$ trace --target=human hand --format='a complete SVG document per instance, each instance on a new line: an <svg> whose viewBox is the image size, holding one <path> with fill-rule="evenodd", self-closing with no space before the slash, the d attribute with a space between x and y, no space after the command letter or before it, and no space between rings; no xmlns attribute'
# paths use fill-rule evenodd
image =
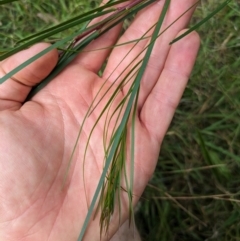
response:
<svg viewBox="0 0 240 241"><path fill-rule="evenodd" d="M82 53L43 89L28 102L24 102L31 88L47 76L56 64L58 55L56 50L50 52L20 72L0 86L0 190L0 240L44 241L43 240L76 241L83 223L88 208L85 196L83 176L83 155L88 136L92 126L112 92L111 91L89 117L83 127L83 134L80 139L68 177L66 187L62 190L62 185L66 170L80 126L87 111L98 91L104 82L114 70L114 74L109 78L104 88L108 88L121 72L147 44L148 40L144 40L139 43L118 68L114 69L132 46L131 44L116 48L110 53L109 49ZM136 120L134 194L134 204L136 204L153 172L157 163L160 146L188 80L196 57L199 44L199 37L195 32L170 47L169 43L179 32L185 28L193 12L189 12L174 25L157 40L146 72L141 84L138 106L138 114ZM102 144L104 120L103 118L97 126L91 138L87 159L84 165L85 175L85 183L89 200L94 194L103 166L104 152ZM139 13L124 35L119 39L118 43L129 41L138 38L156 22L162 9L164 1L159 1ZM48 46L42 43L34 46L15 55L0 63L0 77L27 59ZM195 0L172 0L169 10L164 23L164 28L168 25L187 9ZM101 48L112 45L116 42L121 26L118 26L89 45L88 49ZM89 224L84 240L100 240L99 216ZM109 238L115 233L119 226L118 219L113 218L109 231ZM97 74L103 63L109 55L109 60L101 79ZM128 211L123 209L121 214L123 223L127 218ZM113 103L116 107L120 98ZM127 92L123 88L122 97Z"/></svg>

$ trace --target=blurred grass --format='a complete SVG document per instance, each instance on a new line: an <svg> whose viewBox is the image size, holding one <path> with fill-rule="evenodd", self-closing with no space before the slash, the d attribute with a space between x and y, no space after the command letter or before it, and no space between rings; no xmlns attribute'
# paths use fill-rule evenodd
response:
<svg viewBox="0 0 240 241"><path fill-rule="evenodd" d="M240 240L240 111L240 37L239 33L240 23L240 4L238 0L233 2L219 14L198 30L202 40L200 52L191 78L163 144L156 171L139 204L139 210L136 216L137 224L144 240L177 241L204 240L209 241L213 240L226 241ZM32 1L25 0L0 6L0 39L1 45L0 50L13 46L15 42L37 30L41 30L83 12L96 5L96 1L59 0L45 1L36 0ZM194 15L193 22L197 21L208 14L221 1L211 0L203 0ZM69 30L56 36L58 40L73 30Z"/></svg>

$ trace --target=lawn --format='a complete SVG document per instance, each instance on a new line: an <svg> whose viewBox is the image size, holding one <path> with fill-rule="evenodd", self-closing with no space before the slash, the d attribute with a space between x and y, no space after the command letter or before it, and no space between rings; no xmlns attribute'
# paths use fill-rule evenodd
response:
<svg viewBox="0 0 240 241"><path fill-rule="evenodd" d="M227 7L198 30L201 37L201 47L198 58L191 77L175 116L163 143L156 170L139 203L136 218L137 225L144 240L155 241L179 241L206 240L229 241L240 240L240 106L240 4L237 0L231 2ZM36 0L32 1L26 0L0 6L0 52L12 47L16 42L32 33L46 28L92 8L96 5L96 1L59 0L45 1ZM222 1L210 0L202 0L202 5L199 5L193 18L192 24L207 16ZM53 42L71 33L72 29L59 34L48 40Z"/></svg>

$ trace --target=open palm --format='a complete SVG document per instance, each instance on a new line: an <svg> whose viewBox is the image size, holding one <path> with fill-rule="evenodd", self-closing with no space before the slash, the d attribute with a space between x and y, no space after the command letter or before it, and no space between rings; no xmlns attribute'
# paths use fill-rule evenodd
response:
<svg viewBox="0 0 240 241"><path fill-rule="evenodd" d="M104 153L102 142L103 137L104 117L98 124L91 138L85 163L83 164L83 156L88 136L94 123L101 112L103 106L110 97L111 91L89 117L84 125L83 129L64 188L62 186L67 167L80 126L87 111L102 84L106 81L105 90L146 46L149 40L144 40L139 43L116 70L115 68L133 45L124 45L113 50L102 50L82 53L46 87L25 104L24 101L32 87L46 77L55 65L58 57L56 49L33 63L0 86L0 215L0 240L47 241L75 241L78 236L88 209L87 201L91 200L100 177L103 165ZM134 199L135 204L143 191L154 170L158 157L160 146L185 87L196 57L199 44L198 34L193 33L170 48L169 43L187 24L191 16L190 11L163 35L156 43L147 70L141 83L136 124L136 135ZM134 21L118 42L124 42L138 38L156 22L162 9L164 1L158 1L137 15ZM22 62L45 48L47 44L42 43L19 53L0 63L0 75L2 76ZM166 27L195 1L191 0L173 0L163 26ZM91 49L102 48L116 43L121 26L117 26L87 47ZM89 225L84 240L100 240L99 215ZM110 226L109 238L115 233L119 226L118 219L113 219ZM107 57L108 63L101 78L97 74ZM115 107L126 93L124 88L114 103ZM122 221L127 220L128 210L122 210ZM85 183L83 179L83 166L85 171Z"/></svg>

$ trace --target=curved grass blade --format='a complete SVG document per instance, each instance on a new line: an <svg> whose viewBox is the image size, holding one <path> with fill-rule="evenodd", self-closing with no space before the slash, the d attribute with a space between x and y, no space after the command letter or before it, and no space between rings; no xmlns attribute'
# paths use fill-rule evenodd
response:
<svg viewBox="0 0 240 241"><path fill-rule="evenodd" d="M136 70L134 73L135 67L136 69L141 61L139 61L139 62L127 75L120 83L110 98L100 114L95 122L93 127L92 128L88 137L84 153L83 160L83 183L85 179L85 177L84 164L86 160L86 156L89 143L93 132L106 110L110 111L109 110L113 101L117 95L121 90L121 89L124 85L125 81L126 78L126 81L129 75L131 80L131 73L134 72L133 74L134 76L137 72ZM124 105L126 103L127 99L131 93L131 91L130 90L116 108L112 115L111 116L109 122L110 122L112 117L116 114L118 109L120 109L115 125L116 125L118 121ZM107 132L106 132L106 128L107 116L106 119L104 127L104 133L106 133L106 134L103 134L103 143L105 138L106 141ZM112 144L114 130L116 129L116 126L113 128L113 130L112 135L110 139L110 143L109 146L111 146L111 142ZM105 156L107 156L108 150L110 148L106 148L106 146L104 142L103 144L105 152ZM68 165L68 168L65 176L64 181L65 182L67 175L68 172L70 167L71 161L70 161ZM88 196L86 192L86 188L84 184L84 188L87 202L88 204ZM89 112L91 109L92 104L93 106L94 100L93 99L93 102L89 109ZM99 206L102 202L100 197ZM88 115L89 117L88 112L85 117L85 119ZM78 139L77 141L74 143L78 143ZM108 91L107 89L106 94Z"/></svg>
<svg viewBox="0 0 240 241"><path fill-rule="evenodd" d="M82 240L91 217L98 197L102 187L104 183L105 177L106 176L112 160L116 151L123 132L125 127L126 127L128 120L133 104L134 101L137 95L138 91L140 87L140 82L147 66L155 41L150 43L142 64L142 65L134 82L133 92L132 93L127 104L122 120L116 132L108 157L106 158L106 162L100 179L91 203L79 237L78 241ZM159 19L159 20L154 30L154 32L152 36L152 39L156 39L158 35L169 6L171 0L167 0L164 5L164 7Z"/></svg>
<svg viewBox="0 0 240 241"><path fill-rule="evenodd" d="M63 186L66 180L67 175L69 171L71 163L72 163L73 156L77 147L78 142L81 134L82 132L82 128L85 122L87 117L91 114L93 110L92 109L94 103L103 87L107 81L109 79L105 80L102 86L97 93L92 102L83 120L82 124L78 133L76 141L72 152L71 155L68 165L65 177L63 182ZM121 73L118 77L111 85L100 100L101 102L101 100L106 94L114 85L116 81L120 78L122 74ZM127 56L129 54L125 54L127 55L123 58L115 69L117 69L117 68ZM120 88L119 86L115 91L114 94ZM153 0L151 2L144 6L147 6L153 2ZM143 9L144 7L143 5L139 10ZM132 50L137 43L136 43L129 52ZM109 77L110 78L114 71L114 69L112 73ZM97 123L100 118L97 118L99 119L95 122ZM106 30L103 32L107 32L107 28ZM138 65L141 61L139 61ZM108 105L110 102L107 103L107 104ZM102 115L103 113L99 114ZM129 16L129 15L130 14L126 15ZM120 20L117 21L120 22ZM133 67L132 71L134 69ZM99 101L97 104L98 105ZM140 39L141 41L141 38Z"/></svg>
<svg viewBox="0 0 240 241"><path fill-rule="evenodd" d="M119 119L123 108L127 98L128 98L131 93L131 91L132 87L131 87L127 94L115 109L114 111L109 118L108 120L108 118L111 106L109 105L108 111L106 116L106 120L104 126L103 133L103 145L105 153L105 157L106 155L107 157L108 149L106 145L107 141L108 132L107 130L109 129L111 121L115 114L117 114L117 117L115 123L110 140L113 140L113 134L114 134L117 127L117 123L119 123ZM139 71L138 66L142 61L139 61L133 68L131 71L132 73L129 78L129 81L126 81L126 85L135 75L136 77L137 72ZM125 79L127 80L129 74L123 79ZM136 71L134 72L133 71L136 67ZM124 83L121 87L122 88L124 87ZM120 109L118 113L118 115L117 113L118 109ZM110 147L111 145L111 141L109 145ZM116 96L118 94L117 92Z"/></svg>
<svg viewBox="0 0 240 241"><path fill-rule="evenodd" d="M96 126L102 116L107 108L107 107L111 105L111 101L115 98L115 96L119 90L121 88L124 81L122 81L119 86L118 86L114 92L114 93L106 105L104 109L99 116L91 131L87 142L86 149L90 140L93 130ZM95 97L83 121L82 126L83 126L87 116L89 116L96 107L99 103L101 100L110 89L114 85L118 78L120 78L121 74L120 75L116 80L115 80L96 105L93 109L93 110L91 110L96 98L106 82L107 82L107 80L105 81ZM72 158L76 148L76 143L77 145L82 129L82 127L81 127L76 141L75 144L73 152L70 160L69 163L64 181L65 182L67 174L69 170L71 164ZM131 51L136 45L137 43L129 50L129 51L116 68L120 65ZM132 69L128 74L126 77L131 74L131 73L142 61L141 59ZM153 28L151 28L142 36L144 37L139 38L140 39L133 42L138 42L142 40L147 33ZM127 95L124 99L119 105L116 109L116 110L122 105L126 98L127 98L128 94ZM82 162L85 162L86 152L84 154L84 161ZM104 147L106 153L106 147ZM113 71L112 74L114 71L113 69ZM84 178L84 173L83 176ZM87 198L87 193L86 196Z"/></svg>

